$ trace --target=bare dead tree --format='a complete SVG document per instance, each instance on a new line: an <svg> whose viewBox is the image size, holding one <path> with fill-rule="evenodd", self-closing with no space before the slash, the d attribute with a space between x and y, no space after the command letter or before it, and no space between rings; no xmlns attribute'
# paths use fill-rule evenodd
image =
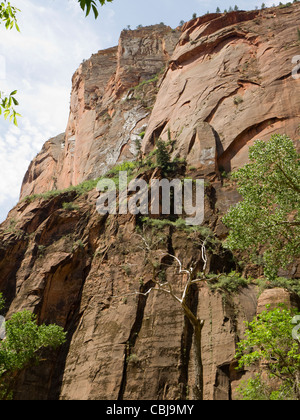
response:
<svg viewBox="0 0 300 420"><path fill-rule="evenodd" d="M176 261L179 268L179 275L185 276L185 285L181 297L176 294L170 281L161 281L157 280L157 276L153 276L154 287L150 288L146 293L139 292L135 292L136 295L141 295L146 296L153 292L160 292L168 295L181 306L183 312L189 321L193 328L194 334L193 346L194 350L195 382L193 389L194 399L203 401L204 395L203 365L202 356L202 332L204 325L204 320L200 319L193 312L189 305L189 294L192 286L201 282L210 281L215 281L219 279L221 275L209 278L206 272L208 260L206 248L207 238L202 241L201 250L201 257L203 264L203 269L198 278L194 278L194 275L196 264L193 265L188 269L183 268L183 265L179 258L168 253L162 253L161 256L164 257L168 256ZM146 253L151 254L152 250L150 245L144 237L140 235L137 235L141 238ZM153 265L152 259L148 257L148 261Z"/></svg>

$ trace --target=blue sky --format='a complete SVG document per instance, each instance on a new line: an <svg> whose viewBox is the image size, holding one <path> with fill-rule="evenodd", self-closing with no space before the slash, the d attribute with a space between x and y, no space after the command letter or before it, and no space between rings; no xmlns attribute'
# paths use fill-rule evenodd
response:
<svg viewBox="0 0 300 420"><path fill-rule="evenodd" d="M98 50L117 45L120 32L129 24L133 30L138 24L149 25L162 22L175 28L181 20L189 20L194 12L200 16L208 11L214 12L218 6L223 10L237 4L240 9L249 10L261 5L260 1L228 0L207 1L203 0L115 0L101 9L99 18L96 22L92 16L85 18L76 0L11 0L12 4L20 9L19 22L21 33L14 31L6 31L0 24L0 91L7 93L17 89L21 116L18 128L0 118L0 223L4 220L9 210L17 203L22 179L32 158L39 152L44 142L65 130L68 117L72 75L83 60L88 58ZM265 1L267 6L271 6L274 1Z"/></svg>

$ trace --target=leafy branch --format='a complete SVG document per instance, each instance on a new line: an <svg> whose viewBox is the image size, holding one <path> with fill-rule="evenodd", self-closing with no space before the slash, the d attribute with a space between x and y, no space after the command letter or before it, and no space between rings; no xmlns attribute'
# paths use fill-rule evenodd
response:
<svg viewBox="0 0 300 420"><path fill-rule="evenodd" d="M0 24L3 23L5 24L5 29L9 30L13 29L15 27L18 32L20 32L19 26L18 25L16 16L17 14L20 10L13 6L12 7L10 2L7 3L6 0L4 0L4 1L0 3Z"/></svg>
<svg viewBox="0 0 300 420"><path fill-rule="evenodd" d="M86 16L88 16L90 13L92 9L96 20L99 15L98 8L97 0L78 0L79 3L82 10L86 12ZM108 2L112 2L114 0L98 0L101 6Z"/></svg>
<svg viewBox="0 0 300 420"><path fill-rule="evenodd" d="M15 91L11 92L9 96L7 98L1 91L0 94L0 116L3 113L5 119L9 119L11 123L12 120L17 127L17 117L21 115L15 110L14 106L18 106L19 104L15 96L17 93L16 89Z"/></svg>
<svg viewBox="0 0 300 420"><path fill-rule="evenodd" d="M19 104L15 96L18 93L15 89L9 96L5 96L3 92L0 92L0 116L3 113L5 119L9 119L11 123L12 120L16 126L17 124L17 117L21 115L15 110L14 106L18 106ZM14 27L20 33L20 29L17 22L17 13L21 10L11 5L11 3L5 0L0 3L0 26L2 22L7 30L12 30Z"/></svg>

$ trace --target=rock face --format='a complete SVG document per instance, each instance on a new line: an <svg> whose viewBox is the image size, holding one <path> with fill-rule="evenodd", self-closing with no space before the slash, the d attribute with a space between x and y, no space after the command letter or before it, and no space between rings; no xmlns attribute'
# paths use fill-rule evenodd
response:
<svg viewBox="0 0 300 420"><path fill-rule="evenodd" d="M163 81L150 119L144 142L144 151L151 150L156 138L161 137L167 140L168 130L177 142L174 154L186 157L189 164L203 168L204 172L213 171L215 167L222 171L229 171L239 167L247 162L249 146L257 139L268 140L273 133L285 133L295 140L299 138L300 82L292 77L292 58L299 54L299 42L297 33L300 17L300 9L298 5L287 9L269 9L265 12L252 12L230 13L226 15L208 15L189 22L184 26L182 35L176 47Z"/></svg>
<svg viewBox="0 0 300 420"><path fill-rule="evenodd" d="M135 295L136 290L144 293L152 287L153 269L147 258L141 237L136 230L137 219L133 216L100 216L96 211L95 201L98 193L92 192L77 198L73 191L50 199L42 199L29 203L21 203L11 212L10 217L0 228L0 289L6 298L8 307L7 317L14 312L26 309L36 312L39 322L56 323L68 330L68 343L39 367L31 369L21 378L16 399L184 399L189 397L193 385L194 369L192 353L192 331L180 307L175 305L173 300L163 294L153 293L145 297ZM234 357L237 340L243 335L245 319L249 321L255 316L257 308L257 291L255 286L250 286L233 295L225 291L213 292L204 284L199 288L195 288L192 293L193 306L205 323L203 334L203 358L205 370L205 399L231 399L231 381L238 383L242 375L235 372ZM200 263L201 248L196 236L190 236L188 241L186 233L166 227L153 233L151 228L143 231L148 241L161 239L157 251L158 255L165 254L171 250L186 266L193 261ZM182 290L184 279L178 273L178 266L169 260L163 275L172 282L175 291L179 294ZM229 271L234 267L233 262L215 253L210 262L212 269ZM69 211L61 207L68 202L76 206L76 210Z"/></svg>
<svg viewBox="0 0 300 420"><path fill-rule="evenodd" d="M192 344L192 330L179 305L166 295L153 292L146 297L136 296L136 292L146 293L153 285L153 267L149 261L142 238L137 228L138 219L134 216L101 216L97 213L95 203L98 193L92 192L79 196L74 192L67 192L52 198L20 203L0 227L0 289L7 301L7 318L13 313L26 309L35 312L40 323L56 323L68 331L67 343L55 353L50 353L47 360L38 367L30 368L20 379L15 399L61 399L65 400L104 399L124 400L131 399L190 399L194 380L194 370ZM243 337L246 321L250 321L268 305L282 302L300 308L299 301L283 289L267 290L258 298L258 287L253 284L231 293L223 289L213 291L206 283L191 290L191 306L200 318L205 321L202 343L204 371L205 400L229 400L234 398L236 387L248 376L248 372L237 372L234 358L237 342ZM175 293L181 295L184 285L184 278L178 274L178 267L173 259L166 261L162 256L169 252L177 256L186 267L195 262L201 270L201 243L198 236L167 227L157 230L143 228L143 235L149 243L158 243L157 250L164 278L172 283ZM208 263L211 272L229 272L236 267L230 256L216 250L212 254ZM206 216L212 220L219 212L212 201L206 197ZM74 211L65 209L64 203L72 204Z"/></svg>
<svg viewBox="0 0 300 420"><path fill-rule="evenodd" d="M181 32L161 25L122 33L118 47L99 52L83 63L73 77L70 116L66 132L48 141L27 170L20 197L62 189L100 176L117 163L136 159L136 142L144 131L143 149L145 154L152 150L157 139L174 140L173 157L186 157L189 174L206 177L205 224L222 240L227 234L220 218L239 198L234 186L221 180L218 173L239 167L247 161L248 149L256 138L268 139L273 132L284 132L297 141L300 110L299 80L292 78L292 57L299 53L297 30L300 19L300 7L297 3L284 9L207 15L185 24ZM161 256L171 253L181 259L185 268L193 262L201 270L201 243L198 235L165 225L160 231L142 225L136 216L100 216L96 211L97 191L82 192L60 191L57 195L20 201L0 228L0 290L7 302L7 315L25 309L33 311L41 323L57 323L68 331L67 343L38 367L30 368L20 378L15 399L190 399L195 374L192 346L192 331L179 306L163 294L136 295L137 291L145 294L153 285L153 266L149 261L139 228L151 243L156 242L161 277L171 281L176 292L182 291L184 281L174 260L166 260ZM213 291L206 283L192 289L190 299L193 310L205 322L202 345L204 369L205 399L229 400L235 397L234 390L245 377L244 372L236 372L234 356L237 342L244 336L244 321L249 321L269 303L285 302L294 305L295 299L283 290L267 291L258 299L258 288L253 284L232 294L222 289ZM208 265L211 271L228 273L236 267L231 254L219 248L212 252ZM256 268L245 267L254 276L260 275ZM141 175L150 179L154 172ZM300 272L296 265L292 275Z"/></svg>
<svg viewBox="0 0 300 420"><path fill-rule="evenodd" d="M162 25L122 32L118 47L100 51L81 65L73 77L70 114L64 141L60 135L60 147L53 146L58 142L51 140L47 147L48 155L43 150L32 163L25 177L20 198L36 193L41 193L53 188L62 189L86 180L99 177L118 162L135 159L136 153L135 142L141 132L146 132L142 149L147 153L151 151L158 136L166 140L171 136L176 142L173 154L187 159L188 164L202 169L204 174L234 170L247 162L249 146L257 139L268 140L273 133L284 133L296 140L299 136L300 97L299 92L300 79L291 77L295 66L291 60L299 54L298 28L300 17L299 5L295 4L287 8L248 12L234 12L226 14L209 14L186 23L181 32Z"/></svg>
<svg viewBox="0 0 300 420"><path fill-rule="evenodd" d="M99 52L83 63L73 76L69 119L65 135L46 143L42 151L30 165L22 186L21 199L29 195L41 193L54 189L62 189L89 179L97 178L113 167L118 162L134 160L136 156L135 140L140 139L139 134L146 129L157 92L156 87L161 73L170 59L181 32L162 25L157 25L133 31L123 31L120 38L119 46Z"/></svg>

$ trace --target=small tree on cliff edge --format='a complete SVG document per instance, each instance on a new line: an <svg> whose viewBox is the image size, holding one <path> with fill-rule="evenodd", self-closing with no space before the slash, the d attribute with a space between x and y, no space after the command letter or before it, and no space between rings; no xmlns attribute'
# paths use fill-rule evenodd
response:
<svg viewBox="0 0 300 420"><path fill-rule="evenodd" d="M7 400L12 399L15 387L19 377L20 373L32 365L40 362L42 358L42 349L49 348L55 349L65 342L66 336L62 328L56 325L42 325L38 326L36 316L28 311L23 311L18 313L13 314L9 320L5 324L5 337L0 343L0 400ZM2 310L4 302L0 293L0 310Z"/></svg>
<svg viewBox="0 0 300 420"><path fill-rule="evenodd" d="M167 146L165 142L159 139L156 144L157 149L156 156L157 165L163 170L166 171L168 168L170 164L170 155L167 149Z"/></svg>
<svg viewBox="0 0 300 420"><path fill-rule="evenodd" d="M230 210L228 214L223 218L223 222L229 227L230 233L226 243L228 247L234 250L246 251L253 262L259 263L262 255L266 276L271 279L277 276L279 268L284 268L300 255L300 217L299 213L300 207L300 157L292 140L284 135L272 135L270 142L257 141L250 151L250 163L246 165L233 174L233 178L237 180L239 192L244 199Z"/></svg>

